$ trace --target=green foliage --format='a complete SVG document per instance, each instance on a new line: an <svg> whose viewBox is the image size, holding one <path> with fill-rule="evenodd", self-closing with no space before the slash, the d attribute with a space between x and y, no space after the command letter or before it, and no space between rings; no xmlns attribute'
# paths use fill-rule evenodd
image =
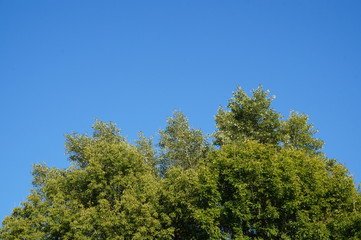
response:
<svg viewBox="0 0 361 240"><path fill-rule="evenodd" d="M178 166L187 169L196 167L200 160L204 158L206 153L209 149L206 139L203 135L202 131L191 128L186 118L183 113L179 112L174 112L174 116L167 120L168 125L165 130L160 130L160 139L159 143L160 151L160 160L162 171L163 172L171 166Z"/></svg>
<svg viewBox="0 0 361 240"><path fill-rule="evenodd" d="M283 143L286 148L303 149L309 151L316 151L321 150L324 144L323 140L313 138L313 135L319 131L313 129L313 124L307 124L308 120L308 116L304 114L298 114L292 111L289 118L285 121L281 121L281 131L283 138Z"/></svg>
<svg viewBox="0 0 361 240"><path fill-rule="evenodd" d="M174 229L174 239L221 239L223 235L218 227L219 223L220 209L219 202L221 197L217 187L217 177L211 169L203 165L197 169L189 169L185 170L179 167L171 167L167 173L167 178L164 179L163 184L164 194L162 204L168 216L171 218Z"/></svg>
<svg viewBox="0 0 361 240"><path fill-rule="evenodd" d="M229 237L236 239L241 238L248 239L332 239L334 232L328 227L335 218L339 218L339 213L352 212L353 202L357 195L354 184L347 171L343 166L337 163L330 165L327 159L317 156L310 156L306 152L286 149L281 150L271 145L264 145L250 140L240 145L229 145L212 154L213 172L218 171L218 180L219 188L222 198L221 203L222 207L221 222L222 229L229 233Z"/></svg>
<svg viewBox="0 0 361 240"><path fill-rule="evenodd" d="M265 143L277 144L280 140L280 135L279 131L280 125L280 114L275 112L272 108L270 108L273 98L274 97L268 97L269 91L263 91L262 85L255 90L253 90L253 97L249 97L241 88L237 88L237 91L233 93L233 98L230 99L228 107L231 111L226 111L221 108L218 110L218 114L215 118L218 130L215 134L215 143L221 146L223 145L246 140L254 140Z"/></svg>
<svg viewBox="0 0 361 240"><path fill-rule="evenodd" d="M157 159L156 156L156 151L153 146L153 142L152 138L145 138L142 132L139 133L139 138L136 142L136 147L139 152L143 155L145 163L152 168L154 173L158 172L157 171L157 164L159 164Z"/></svg>
<svg viewBox="0 0 361 240"><path fill-rule="evenodd" d="M293 148L306 150L311 153L321 150L323 146L323 141L313 137L318 131L313 129L313 125L308 123L308 116L304 114L298 114L292 111L288 120L282 120L282 115L271 108L272 101L275 97L268 97L270 91L264 91L261 85L253 91L253 97L248 96L241 88L237 88L229 102L228 107L231 111L226 111L220 108L215 118L218 129L215 134L215 144L220 146L248 140L253 140L265 144L281 145L287 148Z"/></svg>
<svg viewBox="0 0 361 240"><path fill-rule="evenodd" d="M253 97L248 97L240 87L228 104L229 111L220 109L216 118L215 147L209 144L201 131L191 128L184 114L177 112L168 120L166 128L160 131L160 138L154 149L152 138L145 138L141 133L135 145L128 143L114 123L95 122L92 135L72 133L66 136L66 151L72 164L68 169L49 168L44 164L34 165L33 189L25 202L4 219L0 232L0 239L12 240L19 239L100 239L225 239L271 239L332 240L361 239L361 198L347 169L335 160L329 159L321 151L324 142L314 137L313 125L308 123L307 115L292 112L286 120L271 107L273 97L268 97L269 92L260 87L253 91Z"/></svg>
<svg viewBox="0 0 361 240"><path fill-rule="evenodd" d="M32 193L22 207L15 209L12 215L4 220L0 235L2 239L170 239L173 230L168 227L168 217L158 211L159 207L160 185L149 167L145 162L142 155L132 146L119 136L119 132L112 123L107 124L99 121L93 126L94 132L92 137L76 134L68 135L66 144L70 160L75 162L76 166L65 171L50 169L43 165L34 166L34 184L37 188Z"/></svg>

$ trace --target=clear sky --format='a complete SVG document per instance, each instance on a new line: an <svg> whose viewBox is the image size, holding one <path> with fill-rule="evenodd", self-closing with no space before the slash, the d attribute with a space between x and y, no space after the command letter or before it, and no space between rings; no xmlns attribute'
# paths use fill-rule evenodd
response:
<svg viewBox="0 0 361 240"><path fill-rule="evenodd" d="M361 182L360 144L361 128L360 124L361 58L361 0L336 1L327 0L282 0L173 1L143 0L122 1L114 0L100 1L48 0L38 1L0 0L0 105L1 109L0 128L0 182L1 186L0 209L0 220L26 198L32 185L32 164L46 162L49 166L66 167L70 165L64 153L64 134L74 131L81 133L90 132L95 118L116 122L130 142L136 138L138 131L143 131L146 136L151 136L166 125L166 119L174 109L180 109L187 115L193 127L202 129L206 133L212 133L215 129L214 117L220 104L224 107L238 85L248 92L261 84L277 97L272 106L287 117L291 109L307 114L320 132L317 136L327 142L324 150L329 157L337 159L348 167L357 182Z"/></svg>

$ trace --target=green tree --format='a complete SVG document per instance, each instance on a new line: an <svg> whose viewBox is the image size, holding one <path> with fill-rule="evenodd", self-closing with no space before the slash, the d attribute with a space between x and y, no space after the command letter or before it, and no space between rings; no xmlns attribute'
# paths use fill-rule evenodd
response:
<svg viewBox="0 0 361 240"><path fill-rule="evenodd" d="M209 146L201 130L192 129L183 113L175 111L174 116L169 118L167 122L168 124L165 130L160 130L160 139L158 144L160 148L160 160L162 171L163 172L171 166L178 166L187 169L195 167L199 162L206 154L209 149Z"/></svg>
<svg viewBox="0 0 361 240"><path fill-rule="evenodd" d="M76 166L65 170L50 169L43 165L36 165L34 171L34 182L35 188L22 207L15 209L10 217L5 218L0 234L0 239L171 239L172 229L168 227L170 223L168 216L159 213L159 198L161 189L157 179L139 152L119 135L119 131L114 124L97 121L93 127L94 131L93 136L75 134L67 135L66 145L70 159Z"/></svg>
<svg viewBox="0 0 361 240"><path fill-rule="evenodd" d="M242 89L238 87L236 92L233 93L233 97L229 101L228 107L231 111L226 111L220 108L215 118L218 130L215 134L215 144L220 146L234 142L248 140L254 140L263 143L277 144L281 139L279 130L280 126L280 121L281 115L271 108L273 97L268 97L270 91L264 91L261 85L255 90L253 90L253 97L249 97Z"/></svg>
<svg viewBox="0 0 361 240"><path fill-rule="evenodd" d="M153 142L152 138L146 138L142 132L140 132L139 134L139 138L140 139L136 140L136 147L139 152L144 156L145 163L150 166L154 173L157 173L157 165L159 164L158 160L156 156L156 150L153 146Z"/></svg>
<svg viewBox="0 0 361 240"><path fill-rule="evenodd" d="M261 85L257 89L253 90L253 97L248 96L241 88L237 88L237 91L233 93L233 98L230 99L228 104L229 112L220 108L215 118L216 122L217 130L214 135L215 137L215 144L221 146L228 144L232 144L249 140L253 140L265 144L281 145L286 148L302 149L311 153L320 151L324 145L323 141L313 137L318 131L313 129L313 124L308 124L308 116L304 114L298 114L292 110L288 119L284 121L281 114L276 112L271 106L274 97L269 97L269 91L264 91Z"/></svg>
<svg viewBox="0 0 361 240"><path fill-rule="evenodd" d="M281 130L283 145L287 148L303 149L311 152L315 152L322 149L324 142L321 140L313 137L318 131L313 129L313 124L308 124L308 116L304 114L299 114L293 111L291 111L290 117L285 121L281 121Z"/></svg>
<svg viewBox="0 0 361 240"><path fill-rule="evenodd" d="M247 141L239 145L228 145L213 153L210 158L212 172L218 176L218 186L221 198L220 228L227 234L229 239L347 239L337 237L340 227L336 230L333 226L339 224L343 216L361 210L355 207L354 202L358 197L353 181L348 172L341 164L318 155L310 155L306 152L293 149L284 149L280 150L275 146L263 144L253 141ZM355 230L360 218L354 217L357 221L346 222L341 226L346 226Z"/></svg>
<svg viewBox="0 0 361 240"><path fill-rule="evenodd" d="M258 87L250 98L239 87L228 105L229 111L220 109L216 117L217 131L214 135L217 148L209 145L201 131L191 128L185 116L179 112L175 112L173 117L169 118L165 130L160 131L159 149L155 149L151 138L146 138L141 134L135 145L128 143L114 123L95 122L92 135L72 133L66 136L66 150L72 165L66 169L49 168L44 164L33 165L34 187L22 206L15 208L10 216L6 217L0 230L0 239L12 240L19 239L169 239L271 239L332 240L361 239L361 197L347 169L335 160L327 158L325 154L320 152L324 142L314 137L315 132L306 115L292 112L286 121L271 106L272 98L268 96L269 92Z"/></svg>

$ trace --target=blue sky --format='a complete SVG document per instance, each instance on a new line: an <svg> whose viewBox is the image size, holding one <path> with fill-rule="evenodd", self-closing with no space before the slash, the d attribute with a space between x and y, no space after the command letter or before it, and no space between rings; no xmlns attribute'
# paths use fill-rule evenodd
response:
<svg viewBox="0 0 361 240"><path fill-rule="evenodd" d="M324 150L329 157L337 159L348 167L357 182L361 182L360 143L361 129L360 125L361 55L361 2L357 0L341 1L267 0L219 1L115 1L82 1L56 0L38 1L0 0L0 74L1 92L0 145L1 177L0 220L25 199L31 187L31 177L32 164L46 162L49 166L64 167L70 166L64 151L64 134L72 132L91 132L91 126L95 119L116 122L129 141L136 139L137 133L142 130L146 136L154 135L166 125L166 118L171 115L174 109L180 109L187 115L193 127L202 129L206 133L212 133L215 129L214 117L220 104L224 107L238 85L248 92L261 84L276 97L273 107L287 117L291 109L308 114L311 121L320 132L317 136L327 142Z"/></svg>

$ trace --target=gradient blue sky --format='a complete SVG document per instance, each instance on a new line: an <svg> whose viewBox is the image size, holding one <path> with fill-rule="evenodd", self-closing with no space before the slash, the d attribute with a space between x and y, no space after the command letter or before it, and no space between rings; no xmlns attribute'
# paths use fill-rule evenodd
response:
<svg viewBox="0 0 361 240"><path fill-rule="evenodd" d="M31 177L32 164L46 162L49 166L66 167L70 165L64 153L64 134L72 131L81 132L91 132L90 128L95 118L116 122L130 141L136 138L138 131L143 131L146 136L153 135L166 125L166 119L174 109L180 109L187 115L192 126L201 129L206 133L211 133L215 130L213 117L220 105L225 106L238 84L248 92L260 84L277 96L273 106L286 117L291 109L310 115L310 120L320 132L317 136L326 142L325 151L329 157L336 158L350 169L357 182L361 182L360 143L361 129L360 125L361 55L361 0L337 1L274 0L200 1L114 1L84 1L56 0L38 1L0 0L0 74L1 92L0 145L1 177L0 220L27 197L31 186Z"/></svg>

